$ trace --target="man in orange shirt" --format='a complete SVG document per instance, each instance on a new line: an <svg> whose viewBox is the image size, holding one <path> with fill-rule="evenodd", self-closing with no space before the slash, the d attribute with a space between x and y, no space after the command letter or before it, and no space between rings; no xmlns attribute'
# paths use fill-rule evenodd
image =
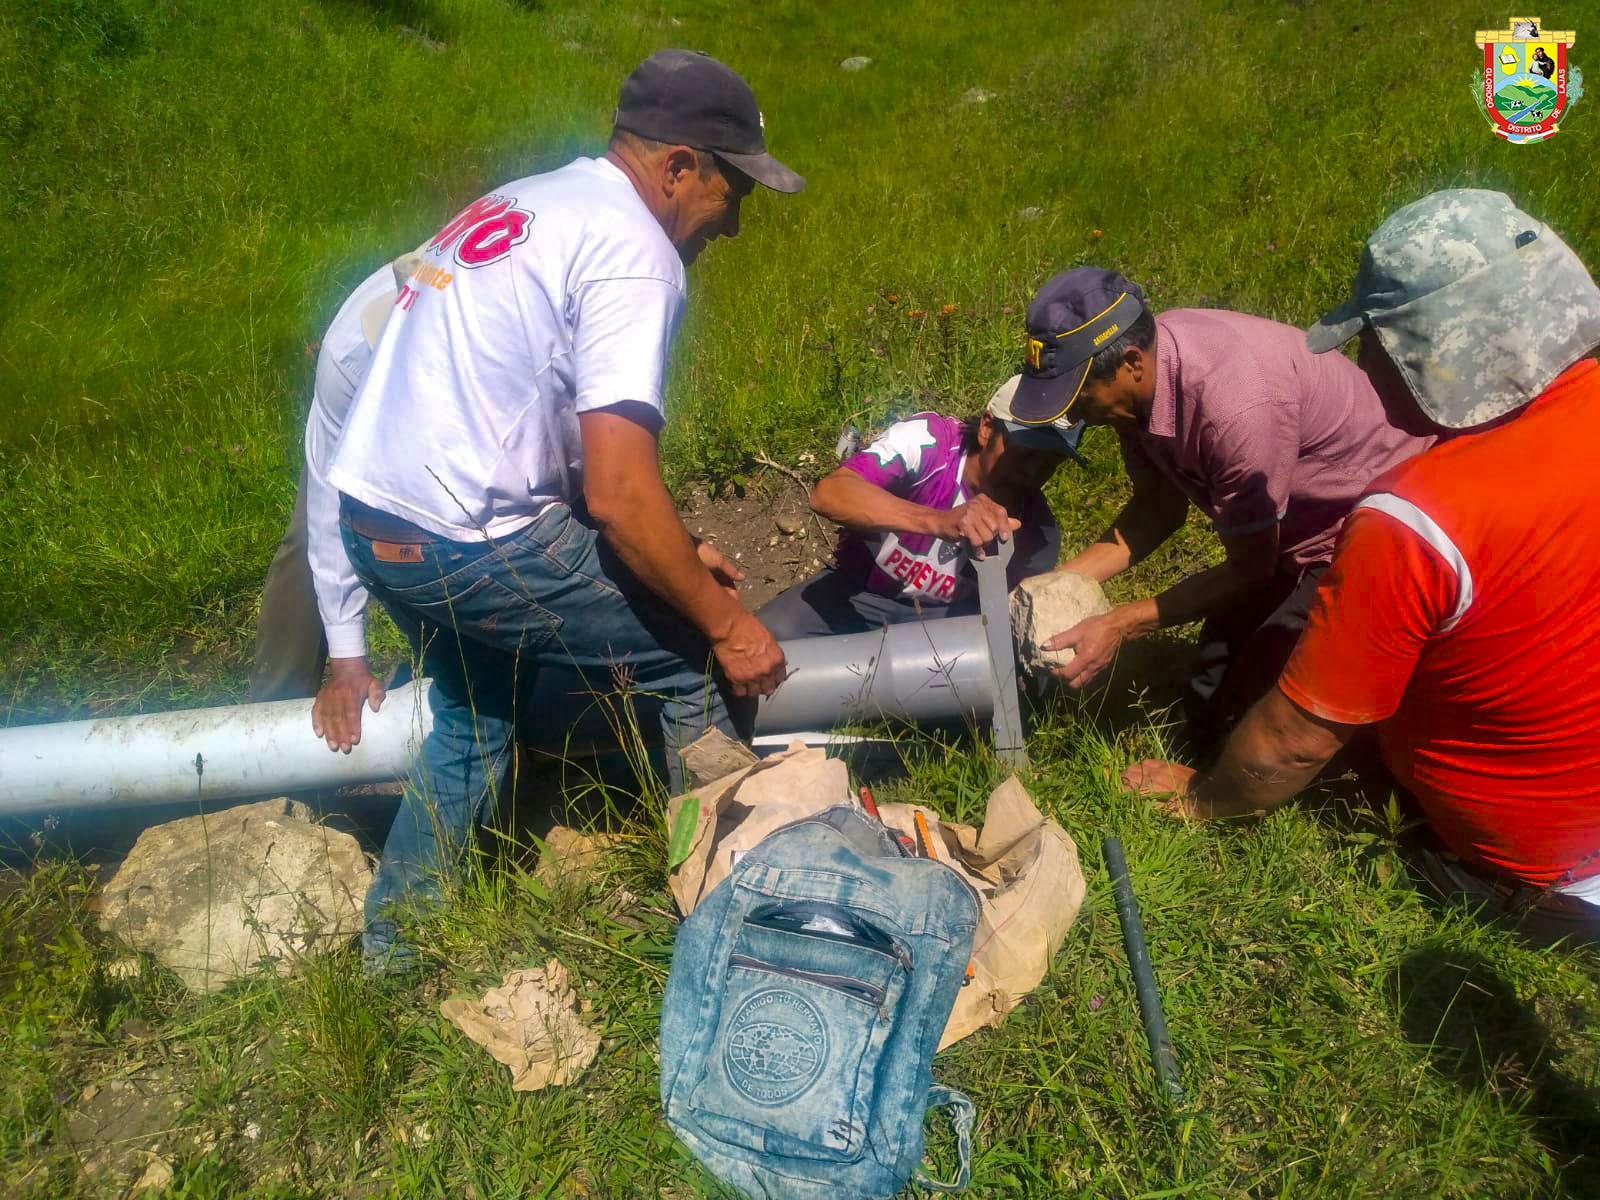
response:
<svg viewBox="0 0 1600 1200"><path fill-rule="evenodd" d="M1452 189L1396 211L1369 239L1350 299L1308 332L1310 348L1325 353L1360 335L1360 360L1398 425L1460 432L1375 480L1346 523L1305 631L1276 687L1242 720L1214 766L1203 772L1151 760L1123 774L1129 789L1177 793L1172 808L1195 818L1238 815L1276 807L1308 783L1361 726L1375 725L1385 765L1419 803L1442 847L1424 853L1422 864L1437 884L1519 918L1534 936L1600 939L1600 503L1600 478L1585 431L1600 411L1600 290L1561 238L1497 192Z"/></svg>

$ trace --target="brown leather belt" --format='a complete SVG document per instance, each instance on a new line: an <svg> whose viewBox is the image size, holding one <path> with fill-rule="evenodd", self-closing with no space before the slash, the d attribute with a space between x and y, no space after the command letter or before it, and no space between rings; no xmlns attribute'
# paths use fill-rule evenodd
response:
<svg viewBox="0 0 1600 1200"><path fill-rule="evenodd" d="M414 547L439 540L434 534L396 516L371 507L346 495L340 495L341 514L355 532L374 541L375 546L380 543L389 545ZM413 552L401 560L410 560L418 556Z"/></svg>

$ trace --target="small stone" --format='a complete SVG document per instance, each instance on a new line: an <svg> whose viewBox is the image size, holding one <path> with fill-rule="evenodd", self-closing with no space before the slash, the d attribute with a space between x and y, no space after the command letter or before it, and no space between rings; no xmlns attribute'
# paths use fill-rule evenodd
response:
<svg viewBox="0 0 1600 1200"><path fill-rule="evenodd" d="M242 1132L244 1137L251 1141L255 1141L259 1140L261 1133L261 1128L259 1122L251 1121L243 1128Z"/></svg>
<svg viewBox="0 0 1600 1200"><path fill-rule="evenodd" d="M775 524L781 533L788 536L795 536L804 533L805 525L803 518L792 514L783 514L775 517Z"/></svg>
<svg viewBox="0 0 1600 1200"><path fill-rule="evenodd" d="M422 31L409 26L402 25L398 28L403 35L413 40L431 53L436 54L443 54L448 47L446 43L431 37Z"/></svg>
<svg viewBox="0 0 1600 1200"><path fill-rule="evenodd" d="M779 535L773 535L769 538L768 547L774 547L778 545L780 540Z"/></svg>
<svg viewBox="0 0 1600 1200"><path fill-rule="evenodd" d="M152 1190L159 1193L165 1190L173 1181L174 1173L170 1165L162 1158L152 1155L150 1162L132 1188L131 1195L138 1196Z"/></svg>
<svg viewBox="0 0 1600 1200"><path fill-rule="evenodd" d="M968 90L961 98L961 103L971 105L979 105L986 104L996 96L994 92L979 87L975 87Z"/></svg>
<svg viewBox="0 0 1600 1200"><path fill-rule="evenodd" d="M583 887L603 875L605 858L622 840L621 835L607 833L585 834L557 824L543 838L544 845L534 872L534 877L548 888L563 886Z"/></svg>
<svg viewBox="0 0 1600 1200"><path fill-rule="evenodd" d="M862 70L872 62L872 58L865 56L850 56L841 61L839 65L843 70L853 72Z"/></svg>
<svg viewBox="0 0 1600 1200"><path fill-rule="evenodd" d="M1044 209L1039 206L1029 206L1021 209L1018 215L1020 220L1032 222L1044 217Z"/></svg>

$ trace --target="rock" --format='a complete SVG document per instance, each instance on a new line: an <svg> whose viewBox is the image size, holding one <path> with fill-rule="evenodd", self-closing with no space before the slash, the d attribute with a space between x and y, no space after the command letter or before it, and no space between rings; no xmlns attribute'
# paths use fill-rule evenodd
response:
<svg viewBox="0 0 1600 1200"><path fill-rule="evenodd" d="M862 70L872 62L872 58L865 56L850 56L841 61L839 65L843 70L853 72Z"/></svg>
<svg viewBox="0 0 1600 1200"><path fill-rule="evenodd" d="M805 533L805 522L803 517L791 514L783 514L775 517L775 524L781 533L788 536L795 536Z"/></svg>
<svg viewBox="0 0 1600 1200"><path fill-rule="evenodd" d="M1036 687L1047 681L1053 668L1066 665L1076 656L1072 650L1048 651L1042 648L1044 643L1089 616L1110 612L1110 607L1098 583L1083 575L1058 571L1026 579L1013 592L1010 599L1010 614L1021 663Z"/></svg>
<svg viewBox="0 0 1600 1200"><path fill-rule="evenodd" d="M547 834L533 876L550 889L561 886L581 887L601 875L604 857L622 840L620 835L607 833L585 834L557 824Z"/></svg>
<svg viewBox="0 0 1600 1200"><path fill-rule="evenodd" d="M1044 216L1044 209L1039 206L1029 206L1021 209L1018 215L1021 220L1030 222L1038 220Z"/></svg>
<svg viewBox="0 0 1600 1200"><path fill-rule="evenodd" d="M756 764L760 760L749 747L731 738L720 729L712 728L680 752L688 789L699 788Z"/></svg>
<svg viewBox="0 0 1600 1200"><path fill-rule="evenodd" d="M135 949L152 953L191 988L211 992L265 964L278 974L287 973L304 956L345 943L363 929L362 905L372 880L372 869L353 836L313 823L307 806L281 798L167 822L144 831L105 889L98 914L101 925Z"/></svg>
<svg viewBox="0 0 1600 1200"><path fill-rule="evenodd" d="M960 103L968 105L979 105L986 104L996 96L994 92L975 86L962 95Z"/></svg>
<svg viewBox="0 0 1600 1200"><path fill-rule="evenodd" d="M139 1196L150 1190L160 1193L170 1185L174 1178L174 1172L170 1165L161 1157L152 1155L143 1173L133 1185L130 1195Z"/></svg>
<svg viewBox="0 0 1600 1200"><path fill-rule="evenodd" d="M598 1054L599 1036L580 1019L578 998L571 987L565 967L557 959L550 959L543 968L508 972L501 987L488 990L480 1002L457 996L440 1004L440 1013L459 1027L463 1033L512 1070L513 1091L534 1091L553 1084L564 1085L578 1078Z"/></svg>

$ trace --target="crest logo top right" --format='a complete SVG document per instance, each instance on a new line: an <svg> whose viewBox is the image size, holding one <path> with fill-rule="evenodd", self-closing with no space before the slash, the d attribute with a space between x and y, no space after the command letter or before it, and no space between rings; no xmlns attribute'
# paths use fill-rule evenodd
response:
<svg viewBox="0 0 1600 1200"><path fill-rule="evenodd" d="M1557 133L1583 92L1582 74L1567 58L1575 37L1574 31L1545 31L1539 17L1512 17L1506 30L1476 31L1475 41L1483 50L1483 64L1474 85L1477 104L1496 134L1515 146L1544 141Z"/></svg>

